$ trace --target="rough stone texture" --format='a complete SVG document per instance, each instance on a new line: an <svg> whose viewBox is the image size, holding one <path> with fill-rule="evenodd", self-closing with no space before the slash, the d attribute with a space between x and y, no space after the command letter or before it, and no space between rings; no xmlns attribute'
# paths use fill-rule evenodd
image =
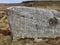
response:
<svg viewBox="0 0 60 45"><path fill-rule="evenodd" d="M60 36L60 12L59 12L55 10L50 10L45 8L41 8L29 7L20 6L17 6L13 7L6 8L10 11L8 11L8 20L11 27L11 28L13 35L13 39L16 40L14 39L25 38L26 37L31 38L44 37L49 37L47 38L53 37L53 38L57 36ZM56 17L58 21L58 24L55 26L50 26L49 23L49 19L54 17L55 17Z"/></svg>

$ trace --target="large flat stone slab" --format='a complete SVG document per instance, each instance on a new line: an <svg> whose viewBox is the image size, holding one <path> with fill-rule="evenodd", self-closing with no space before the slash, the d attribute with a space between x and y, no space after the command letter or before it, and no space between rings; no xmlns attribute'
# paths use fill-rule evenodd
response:
<svg viewBox="0 0 60 45"><path fill-rule="evenodd" d="M42 37L46 37L51 38L49 37L53 38L57 36L60 36L60 12L59 12L55 10L50 10L45 8L41 8L29 7L20 6L17 6L13 7L6 8L10 11L8 11L8 20L11 27L11 28L13 35L13 39L15 40L16 39L28 37L29 38L35 38ZM49 21L52 17L53 21L52 23L54 24L50 24ZM54 16L55 18L55 23L54 20Z"/></svg>

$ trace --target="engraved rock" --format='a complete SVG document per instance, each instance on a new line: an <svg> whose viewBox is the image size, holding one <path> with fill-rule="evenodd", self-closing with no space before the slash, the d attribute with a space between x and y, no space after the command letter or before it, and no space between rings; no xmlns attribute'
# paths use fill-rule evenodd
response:
<svg viewBox="0 0 60 45"><path fill-rule="evenodd" d="M52 10L51 8L51 10L44 8L28 7L20 6L16 6L14 7L10 7L6 9L10 10L8 12L8 20L11 27L11 30L13 34L13 39L15 40L16 39L28 37L29 38L35 38L42 37L46 37L51 38L49 37L53 38L59 36L60 36L60 12L56 11L57 10ZM53 20L49 22L50 19L51 19ZM50 26L50 24L51 24L51 25Z"/></svg>

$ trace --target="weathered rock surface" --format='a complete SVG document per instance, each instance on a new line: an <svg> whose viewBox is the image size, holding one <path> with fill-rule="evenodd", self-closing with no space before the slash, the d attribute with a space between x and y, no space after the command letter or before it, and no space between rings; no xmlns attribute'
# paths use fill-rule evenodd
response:
<svg viewBox="0 0 60 45"><path fill-rule="evenodd" d="M59 12L55 10L50 10L45 8L41 8L29 7L20 6L17 6L13 7L6 8L10 11L8 11L8 20L11 27L11 28L13 35L13 39L16 40L14 39L25 38L26 37L31 38L44 37L49 37L47 38L53 37L53 38L57 36L60 36L60 12ZM52 23L56 25L50 25L49 23L49 19L53 18L52 19L55 17L56 18L55 22L56 20L59 22L57 24L54 22Z"/></svg>

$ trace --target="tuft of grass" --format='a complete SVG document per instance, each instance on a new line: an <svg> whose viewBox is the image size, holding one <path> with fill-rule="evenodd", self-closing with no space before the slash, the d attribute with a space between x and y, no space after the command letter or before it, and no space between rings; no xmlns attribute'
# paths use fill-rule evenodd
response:
<svg viewBox="0 0 60 45"><path fill-rule="evenodd" d="M12 42L9 38L10 37L5 36L1 38L0 41L0 45L11 45L11 41Z"/></svg>

